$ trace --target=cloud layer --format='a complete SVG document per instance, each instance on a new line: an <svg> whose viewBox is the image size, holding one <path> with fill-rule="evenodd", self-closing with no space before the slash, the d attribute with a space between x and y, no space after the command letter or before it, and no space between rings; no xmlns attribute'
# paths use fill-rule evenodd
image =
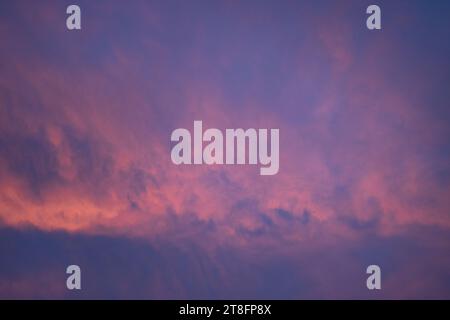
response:
<svg viewBox="0 0 450 320"><path fill-rule="evenodd" d="M387 291L386 297L448 297L450 288L438 284L449 278L450 262L439 256L450 246L447 235L450 227L450 145L448 91L450 46L446 41L450 29L444 13L449 4L401 1L383 3L383 30L372 33L365 28L365 3L359 2L224 1L138 1L125 5L117 0L98 3L79 1L82 9L82 31L66 31L64 3L21 1L0 5L0 188L0 219L9 243L21 248L26 238L37 234L41 242L35 246L45 257L51 253L48 244L60 239L65 246L81 240L80 250L90 242L100 251L115 240L121 253L131 249L130 261L136 261L135 285L142 286L136 295L144 297L174 297L179 284L182 297L231 297L242 291L242 297L266 297L267 290L286 298L366 296L363 288L342 292L332 275L322 276L329 264L337 264L344 279L365 270L363 263L376 260L392 267L393 279L405 271L404 282L420 276L415 286ZM170 133L181 126L192 130L193 120L202 120L205 127L228 128L280 128L280 172L275 176L260 176L257 166L175 166L170 160ZM1 273L0 296L34 296L33 275L7 273L21 262L17 257ZM42 259L39 280L56 281L54 273L65 260L87 260L86 255L66 253L57 247L55 265ZM184 283L179 270L163 273L165 263L177 268L184 263L195 265L185 273L196 279L195 283ZM263 268L247 291L239 286L240 280L253 273L255 268ZM101 270L110 257L108 252L92 261L91 269ZM56 283L43 297L67 295ZM143 275L142 271L154 258L161 266ZM159 284L156 291L148 291L140 279ZM125 297L132 289L113 287L118 297ZM91 289L89 297L105 296L106 291ZM293 273L297 280L280 279L285 273ZM200 256L205 257L208 270L202 270ZM273 254L258 258L259 253L270 249ZM412 256L404 256L403 249L415 251ZM235 279L221 291L219 284ZM317 262L332 251L329 261ZM128 259L119 255L116 262Z"/></svg>

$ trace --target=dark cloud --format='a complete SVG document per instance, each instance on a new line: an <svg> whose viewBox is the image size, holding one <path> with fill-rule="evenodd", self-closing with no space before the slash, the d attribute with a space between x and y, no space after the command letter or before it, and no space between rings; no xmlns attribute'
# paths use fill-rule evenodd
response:
<svg viewBox="0 0 450 320"><path fill-rule="evenodd" d="M447 254L448 247L437 248L408 233L401 236L384 238L368 237L357 244L351 243L311 248L307 246L294 248L284 253L263 246L250 248L221 246L212 251L201 245L201 234L197 235L198 242L190 240L184 241L152 240L71 234L60 232L45 233L32 229L15 230L2 227L1 231L0 254L5 258L0 266L0 297L5 298L183 298L195 299L230 298L291 299L318 297L363 298L377 297L404 298L450 298L450 290L447 285L450 278L450 261ZM383 290L377 293L365 290L365 268L371 264L378 264L382 269ZM65 288L65 268L70 264L78 264L82 269L82 291L72 293ZM444 230L430 229L420 229L423 238L435 238L448 243L448 235Z"/></svg>
<svg viewBox="0 0 450 320"><path fill-rule="evenodd" d="M61 182L61 178L58 174L57 167L57 160L52 146L46 139L39 135L27 136L20 137L20 136L3 135L0 140L0 156L7 164L7 169L14 174L20 177L26 181L30 189L35 195L39 195L40 191L48 184Z"/></svg>

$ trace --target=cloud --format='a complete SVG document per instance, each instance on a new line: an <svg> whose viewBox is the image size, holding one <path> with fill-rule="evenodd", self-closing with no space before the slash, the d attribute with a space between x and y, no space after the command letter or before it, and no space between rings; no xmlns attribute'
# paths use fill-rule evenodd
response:
<svg viewBox="0 0 450 320"><path fill-rule="evenodd" d="M332 244L298 247L293 247L283 251L270 247L248 250L238 246L223 245L210 250L202 244L202 240L179 243L167 239L151 242L140 239L55 232L43 232L33 229L16 230L3 227L0 232L4 245L0 246L0 254L10 257L0 267L0 297L6 298L129 299L137 298L204 299L284 299L331 298L444 298L450 295L446 280L450 276L448 267L450 262L445 253L448 249L448 234L443 230L428 228L417 230L428 241L424 242L413 234L407 233L394 237L383 238L370 236L357 243L347 241ZM365 268L372 263L382 265L383 290L379 292L368 291L365 287ZM82 273L82 291L70 291L65 288L66 279L65 268L70 264L80 265ZM436 247L429 239L447 242L446 246Z"/></svg>
<svg viewBox="0 0 450 320"><path fill-rule="evenodd" d="M441 41L447 29L440 8L431 5L428 15L422 16L418 2L408 3L407 15L400 4L386 4L400 19L395 21L388 17L382 33L371 33L361 26L361 5L350 1L339 5L291 3L273 4L209 2L186 5L161 2L136 2L125 7L113 1L107 5L82 2L83 28L81 32L68 32L64 27L64 7L50 2L39 3L1 4L0 34L5 48L0 55L0 221L10 228L32 227L42 231L112 237L136 237L150 241L172 238L179 242L195 240L202 234L207 238L208 251L223 245L241 247L243 251L273 245L278 253L290 248L361 241L368 236L390 238L416 228L449 228L449 122L447 83L448 47ZM170 160L170 133L178 127L191 128L194 120L203 120L205 127L228 128L280 128L280 171L276 176L260 177L256 166L174 166ZM406 31L420 23L434 37L420 33L405 37ZM289 254L281 267L290 270Z"/></svg>

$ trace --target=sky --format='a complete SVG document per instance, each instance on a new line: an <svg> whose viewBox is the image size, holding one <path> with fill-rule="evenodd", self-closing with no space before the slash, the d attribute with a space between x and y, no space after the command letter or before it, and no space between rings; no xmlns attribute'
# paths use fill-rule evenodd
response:
<svg viewBox="0 0 450 320"><path fill-rule="evenodd" d="M74 1L0 1L0 299L450 299L450 62L450 1L375 1L381 8L382 30L366 29L366 9L373 1L206 0L174 1L75 1L81 8L82 30L66 29L66 8ZM204 128L278 128L280 133L280 169L277 175L261 176L257 165L174 165L171 160L171 132L179 127L193 131L193 121L202 119ZM76 264L82 269L82 291L66 289L66 266ZM382 290L366 289L366 267L373 264L381 267Z"/></svg>

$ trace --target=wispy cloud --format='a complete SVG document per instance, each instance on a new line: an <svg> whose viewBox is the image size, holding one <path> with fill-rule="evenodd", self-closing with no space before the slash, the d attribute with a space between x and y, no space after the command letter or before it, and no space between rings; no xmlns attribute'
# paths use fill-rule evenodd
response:
<svg viewBox="0 0 450 320"><path fill-rule="evenodd" d="M83 30L77 33L65 30L65 9L60 3L23 1L1 5L0 34L4 50L0 50L0 219L7 228L20 229L31 226L42 232L70 232L63 237L108 237L141 238L148 242L159 241L202 243L202 235L208 239L205 250L219 250L223 245L241 249L243 253L269 246L276 251L266 262L270 267L278 253L285 260L267 272L272 278L302 263L294 258L298 249L305 259L317 259L302 250L310 246L323 253L331 242L335 250L349 256L349 241L355 241L358 252L363 252L367 236L382 241L371 252L384 251L397 236L414 239L421 228L450 229L449 119L447 86L449 45L441 41L448 33L448 21L437 3L426 8L419 2L383 3L392 14L386 16L384 30L374 34L364 28L364 5L350 1L338 5L326 2L207 2L139 1L124 5L113 0L103 4L79 1L83 11ZM174 166L170 160L170 132L179 127L191 128L194 120L201 119L206 127L229 128L280 128L280 171L276 176L260 177L256 167L198 166ZM298 274L298 285L306 291L280 287L279 296L335 296L339 289L321 282L309 264L305 275ZM438 278L424 276L423 282L394 296L430 296ZM200 289L184 284L185 296L222 296L209 281L220 282L214 276ZM25 295L28 278L15 281L15 288L4 277L1 295ZM430 248L448 248L447 237L426 241ZM150 296L172 296L174 288L166 288L162 286ZM222 295L235 294L239 281L235 281ZM228 258L214 258L207 262L217 267ZM359 262L349 261L340 268L360 268ZM437 264L450 262L436 258L439 277L448 277ZM426 268L417 265L410 271L422 276ZM132 259L147 259L140 247ZM263 293L242 290L250 296L264 297ZM419 26L428 32L404 33ZM183 259L176 248L171 259ZM424 249L413 259L424 261ZM448 294L448 288L440 287L436 294ZM342 296L364 294L356 289ZM195 251L188 251L186 259L194 259ZM232 257L244 266L252 262ZM255 283L267 275L263 271Z"/></svg>

